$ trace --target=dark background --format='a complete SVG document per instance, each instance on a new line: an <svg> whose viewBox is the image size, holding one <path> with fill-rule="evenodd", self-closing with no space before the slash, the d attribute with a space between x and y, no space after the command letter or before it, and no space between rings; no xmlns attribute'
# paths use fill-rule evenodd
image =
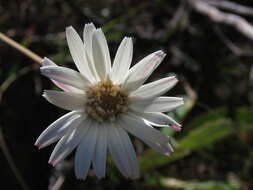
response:
<svg viewBox="0 0 253 190"><path fill-rule="evenodd" d="M252 39L238 31L235 25L224 22L218 22L198 11L191 5L191 1L163 0L146 1L142 0L100 0L96 1L88 0L63 1L57 0L16 0L2 1L0 3L0 31L42 57L47 56L60 65L74 68L67 45L65 37L65 27L72 25L82 37L84 23L93 22L97 27L101 27L106 35L112 57L115 55L117 48L124 36L132 36L134 41L134 57L133 64L145 56L157 50L162 49L167 53L165 60L149 79L150 81L173 74L177 75L180 81L175 88L167 94L171 96L184 96L186 105L170 115L183 124L183 130L179 133L174 133L168 129L163 129L164 133L173 136L173 143L176 150L174 155L168 158L155 153L137 140L133 139L141 163L141 179L133 181L124 179L111 162L107 164L107 178L100 180L96 179L92 172L86 181L80 181L75 178L72 166L73 154L55 168L47 164L53 145L39 151L34 145L35 140L46 127L66 112L46 102L41 95L43 90L55 88L49 80L39 74L39 65L5 43L0 41L0 117L1 137L0 168L1 189L31 189L42 190L56 188L58 182L60 189L166 189L193 190L253 190L253 132L253 116L252 112L253 96L252 86L253 82L253 46ZM251 23L253 22L253 14L244 14L238 13L238 7L234 10L216 7L220 12L237 15ZM252 1L234 1L227 2L238 3L249 8L253 7ZM18 181L14 174L19 175L29 188L22 187L22 182ZM11 169L11 165L14 161L17 168ZM6 151L10 153L11 158L6 155Z"/></svg>

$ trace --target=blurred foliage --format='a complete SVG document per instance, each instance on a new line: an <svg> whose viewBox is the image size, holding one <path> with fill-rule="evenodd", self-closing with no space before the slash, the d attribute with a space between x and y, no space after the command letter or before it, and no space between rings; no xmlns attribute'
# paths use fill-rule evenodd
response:
<svg viewBox="0 0 253 190"><path fill-rule="evenodd" d="M24 179L31 189L44 190L50 188L61 179L63 183L60 189L137 189L208 190L253 190L252 176L253 172L253 112L252 108L253 100L253 79L252 75L253 49L252 42L229 26L215 23L191 9L184 0L176 1L156 0L152 1L136 0L124 0L120 2L112 0L85 1L81 0L69 1L49 0L0 1L0 25L1 31L41 56L48 56L58 64L74 68L68 49L64 31L66 26L73 25L81 35L85 23L92 22L106 33L111 53L113 57L120 42L124 36L132 36L134 40L134 57L133 64L149 53L162 48L167 54L166 58L149 80L150 81L163 77L176 74L180 80L179 84L167 94L171 96L178 95L185 96L186 104L171 115L183 124L183 131L174 133L171 129L161 129L164 133L170 135L175 152L168 157L160 155L148 148L136 139L133 139L140 160L141 178L135 181L124 179L109 159L106 179L98 180L90 172L90 176L85 182L76 180L73 171L72 156L54 168L48 165L47 161L53 146L39 151L33 145L38 136L48 125L65 112L46 102L41 96L43 89L56 88L45 78L40 76L37 65L21 54L0 41L0 126L11 154ZM0 152L0 175L2 186L8 185L8 189L20 189L20 185L15 178L2 152ZM226 40L231 41L243 54L237 54L231 50ZM241 0L245 6L253 7L252 1ZM246 16L249 22L253 21L252 16Z"/></svg>

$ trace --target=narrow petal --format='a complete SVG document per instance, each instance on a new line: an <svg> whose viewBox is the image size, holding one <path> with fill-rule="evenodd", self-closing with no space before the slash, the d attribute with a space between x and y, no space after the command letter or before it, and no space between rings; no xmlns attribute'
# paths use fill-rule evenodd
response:
<svg viewBox="0 0 253 190"><path fill-rule="evenodd" d="M165 93L173 87L178 81L176 78L177 77L166 77L168 78L161 79L154 82L149 83L142 86L135 91L130 94L131 97L138 97L149 98L153 98L161 95Z"/></svg>
<svg viewBox="0 0 253 190"><path fill-rule="evenodd" d="M116 84L120 84L125 78L128 73L129 68L132 61L133 51L133 43L131 38L129 38L125 37L122 41L118 49L114 60L110 78Z"/></svg>
<svg viewBox="0 0 253 190"><path fill-rule="evenodd" d="M95 67L93 57L92 45L92 41L93 35L96 30L96 29L93 23L88 23L90 24L85 24L85 25L83 33L83 37L84 45L87 56L87 61L89 62L89 66L90 70L92 73L97 82L100 80Z"/></svg>
<svg viewBox="0 0 253 190"><path fill-rule="evenodd" d="M46 57L44 57L44 59L42 61L42 66L57 66L55 63Z"/></svg>
<svg viewBox="0 0 253 190"><path fill-rule="evenodd" d="M176 130L175 126L177 126L178 130L182 126L173 119L167 115L162 113L156 112L134 112L140 117L141 117L149 122L153 125L159 127L169 127L169 126Z"/></svg>
<svg viewBox="0 0 253 190"><path fill-rule="evenodd" d="M95 171L96 175L98 178L102 178L105 177L106 169L106 165L107 147L107 126L105 125L100 125L99 127L98 125L98 130L96 146L93 161L93 167Z"/></svg>
<svg viewBox="0 0 253 190"><path fill-rule="evenodd" d="M79 71L87 78L92 82L96 81L95 80L90 70L89 63L86 56L84 45L81 39L78 34L72 26L66 28L66 35L67 41L71 55Z"/></svg>
<svg viewBox="0 0 253 190"><path fill-rule="evenodd" d="M131 102L130 107L132 110L140 112L167 112L172 111L178 107L184 104L183 99L184 98L174 97L159 97L154 99L136 98L131 98Z"/></svg>
<svg viewBox="0 0 253 190"><path fill-rule="evenodd" d="M121 135L119 134L116 126L110 125L112 126L108 126L108 149L111 155L113 160L118 168L122 174L123 175L127 178L132 176L132 173L131 164L126 151L124 147L124 145L121 139Z"/></svg>
<svg viewBox="0 0 253 190"><path fill-rule="evenodd" d="M77 149L75 156L75 162L74 166L75 172L77 179L81 179L85 180L89 170L93 156L94 156L95 149L97 138L98 127L96 123L92 123L91 121L90 126L90 127L86 135L85 135Z"/></svg>
<svg viewBox="0 0 253 190"><path fill-rule="evenodd" d="M88 23L90 24L85 24L84 30L83 33L83 39L85 47L86 52L90 60L93 60L92 47L92 37L94 33L96 30L96 29L93 23Z"/></svg>
<svg viewBox="0 0 253 190"><path fill-rule="evenodd" d="M96 70L101 80L105 80L110 71L111 67L111 63L109 51L106 39L101 29L97 29L94 33L93 35L92 44L93 58Z"/></svg>
<svg viewBox="0 0 253 190"><path fill-rule="evenodd" d="M69 85L79 89L83 90L87 87L86 86L90 84L90 82L83 76L79 73L71 69L65 67L55 66L44 66L40 68L41 74L42 74L47 77L58 82L63 83L67 85Z"/></svg>
<svg viewBox="0 0 253 190"><path fill-rule="evenodd" d="M130 69L129 74L122 88L122 89L130 92L135 90L141 86L152 73L159 65L162 61L164 58L166 54L162 51L158 51L151 54L143 59Z"/></svg>
<svg viewBox="0 0 253 190"><path fill-rule="evenodd" d="M82 92L82 91L78 89L73 87L57 81L55 80L51 80L56 86L63 90L67 92L74 92L78 93ZM42 61L42 66L58 66L55 63L46 57L44 57L44 59Z"/></svg>
<svg viewBox="0 0 253 190"><path fill-rule="evenodd" d="M44 97L51 103L61 108L68 110L79 110L84 109L85 103L85 96L84 94L80 94L69 92L58 91L50 90L45 90L43 96Z"/></svg>
<svg viewBox="0 0 253 190"><path fill-rule="evenodd" d="M42 132L35 143L35 145L39 147L39 148L43 148L55 142L61 138L70 130L78 126L81 122L86 116L82 113L77 111L73 111L67 114L66 114L54 122L47 128Z"/></svg>
<svg viewBox="0 0 253 190"><path fill-rule="evenodd" d="M119 136L121 140L125 151L127 156L127 159L129 159L130 166L131 170L131 174L130 178L133 179L135 179L139 177L139 168L138 161L134 148L130 139L128 135L122 127L118 126L117 125L116 129L118 132Z"/></svg>
<svg viewBox="0 0 253 190"><path fill-rule="evenodd" d="M142 119L135 116L131 114L126 114L122 115L119 121L119 124L130 133L135 136L139 138L151 147L153 148L159 152L164 154L168 154L173 151L172 149L169 145L169 137L166 136L157 130L147 125Z"/></svg>
<svg viewBox="0 0 253 190"><path fill-rule="evenodd" d="M171 145L169 144L171 143L167 143L161 144L153 142L146 138L145 138L143 139L142 139L146 144L159 153L164 155L169 156L173 151L173 149Z"/></svg>
<svg viewBox="0 0 253 190"><path fill-rule="evenodd" d="M83 138L89 128L89 126L87 126L87 120L84 120L80 125L72 130L67 134L61 138L61 139L57 144L54 149L50 157L49 162L51 164L54 166L56 165L63 160L76 148Z"/></svg>

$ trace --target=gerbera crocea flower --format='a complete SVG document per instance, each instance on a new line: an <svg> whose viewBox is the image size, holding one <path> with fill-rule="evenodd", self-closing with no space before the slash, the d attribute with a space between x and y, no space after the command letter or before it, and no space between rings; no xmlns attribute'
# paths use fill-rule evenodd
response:
<svg viewBox="0 0 253 190"><path fill-rule="evenodd" d="M173 150L169 143L169 138L152 127L154 126L163 127L171 127L177 130L181 130L181 126L174 120L168 116L162 113L171 111L183 104L183 99L178 97L159 96L166 92L174 86L177 82L176 77L168 77L143 85L146 80L162 61L165 56L164 51L158 51L149 55L130 68L133 52L133 46L132 39L127 37L123 39L118 49L112 65L106 39L101 29L96 29L92 23L84 25L83 42L73 27L67 27L66 32L67 41L72 57L79 72L64 67L58 66L47 58L44 58L41 73L51 79L63 91L45 90L43 96L51 103L61 108L71 111L54 122L40 135L35 144L40 148L42 148L58 141L49 159L49 163L55 165L63 160L76 148L74 163L75 173L78 179L85 179L91 166L94 170L97 177L101 178L105 176L107 152L109 153L120 171L126 177L134 179L139 177L139 168L136 154L127 132L139 138L151 147L162 154L169 155Z"/></svg>

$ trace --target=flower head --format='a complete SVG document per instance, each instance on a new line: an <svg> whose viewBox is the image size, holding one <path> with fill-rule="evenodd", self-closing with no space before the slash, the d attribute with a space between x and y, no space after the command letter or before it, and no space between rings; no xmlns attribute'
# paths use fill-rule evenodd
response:
<svg viewBox="0 0 253 190"><path fill-rule="evenodd" d="M58 141L49 159L49 163L55 165L63 160L76 148L74 164L75 173L78 179L85 179L91 166L93 167L97 177L101 178L105 176L106 161L107 153L109 153L120 171L126 177L134 179L139 177L139 169L137 157L127 132L139 138L151 147L162 154L169 155L173 150L169 143L169 138L152 127L171 127L176 130L180 130L181 126L174 120L161 112L171 111L183 104L183 99L176 97L160 97L160 95L171 89L177 82L176 77L168 77L143 85L146 80L162 61L165 56L164 51L159 51L152 53L130 68L133 52L133 44L131 38L125 37L122 41L118 49L112 65L106 40L102 30L97 28L91 23L84 26L83 41L72 27L66 28L66 35L70 52L79 72L64 67L58 66L47 58L44 58L41 73L51 79L63 91L45 90L43 96L51 103L61 108L71 111L54 122L40 135L35 144L40 148L42 148Z"/></svg>

